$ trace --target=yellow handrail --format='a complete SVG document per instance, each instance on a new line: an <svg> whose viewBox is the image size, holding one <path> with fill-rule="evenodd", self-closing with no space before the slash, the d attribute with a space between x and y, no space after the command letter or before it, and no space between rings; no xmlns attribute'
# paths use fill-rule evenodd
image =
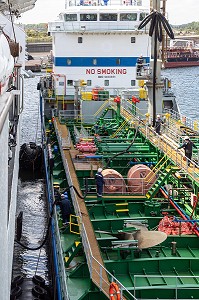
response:
<svg viewBox="0 0 199 300"><path fill-rule="evenodd" d="M150 173L148 173L148 174L144 179L144 181L151 182L149 181L153 178L152 177L156 176L156 175L162 168L169 159L169 157L167 157L167 159L163 162L164 163L157 168L156 167L159 163L152 169ZM153 175L148 179L147 179L149 175ZM155 169L156 169L154 173L153 170ZM161 158L160 162L162 160Z"/></svg>
<svg viewBox="0 0 199 300"><path fill-rule="evenodd" d="M123 122L119 127L110 137L110 138L114 138L123 128L123 127L129 123L127 122L129 121L125 120Z"/></svg>
<svg viewBox="0 0 199 300"><path fill-rule="evenodd" d="M70 224L69 222L70 226L70 232L76 234L80 234L81 228L80 217L75 215L70 215ZM77 229L75 232L73 229L75 226Z"/></svg>
<svg viewBox="0 0 199 300"><path fill-rule="evenodd" d="M96 111L97 112L93 115L96 116L104 109L104 105L105 107L106 105L109 101L110 100L106 100L106 102L105 100L102 106L100 106L100 108Z"/></svg>
<svg viewBox="0 0 199 300"><path fill-rule="evenodd" d="M63 111L64 109L65 100L64 95L56 95L56 104L58 107L58 101L61 100L62 102Z"/></svg>

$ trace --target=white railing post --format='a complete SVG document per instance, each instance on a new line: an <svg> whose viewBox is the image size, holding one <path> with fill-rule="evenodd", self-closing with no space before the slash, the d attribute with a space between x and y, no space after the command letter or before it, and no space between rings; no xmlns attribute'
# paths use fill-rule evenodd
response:
<svg viewBox="0 0 199 300"><path fill-rule="evenodd" d="M102 281L103 270L101 265L100 268L100 288L102 288L103 280Z"/></svg>

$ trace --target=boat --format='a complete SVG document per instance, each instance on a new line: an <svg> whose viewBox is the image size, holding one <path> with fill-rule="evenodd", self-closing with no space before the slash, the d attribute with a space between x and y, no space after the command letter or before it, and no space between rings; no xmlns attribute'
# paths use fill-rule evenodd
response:
<svg viewBox="0 0 199 300"><path fill-rule="evenodd" d="M42 77L37 87L40 97L42 139L48 200L52 218L51 227L52 245L54 257L57 299L72 300L95 299L138 299L198 299L199 279L198 248L199 244L198 219L198 152L194 148L191 162L186 158L182 149L176 150L187 135L199 146L198 131L198 121L193 121L181 114L170 89L169 79L161 77L161 61L157 55L159 43L153 38L149 41L152 45L151 54L147 54L147 34L152 34L151 27L147 27L147 20L165 20L160 14L160 1L153 0L150 15L140 1L124 2L119 6L106 2L102 5L96 2L66 2L66 11L59 14L59 20L49 23L49 31L53 37L53 60L52 73ZM61 202L65 197L69 199L71 208L70 219L66 221ZM104 182L102 197L96 189L96 174L102 170ZM157 134L154 125L154 116L157 112L162 117L161 134ZM145 61L140 68L136 62L141 52ZM143 20L138 19L142 13L146 15ZM132 41L136 41L135 45L127 47ZM161 27L152 24L152 29ZM133 80L135 87L130 86ZM144 23L146 28L141 28Z"/></svg>
<svg viewBox="0 0 199 300"><path fill-rule="evenodd" d="M166 52L166 59L164 63L164 68L169 68L186 67L199 66L199 44L198 46L194 40L178 39L177 37L175 40L171 40L170 45L167 49Z"/></svg>
<svg viewBox="0 0 199 300"><path fill-rule="evenodd" d="M24 12L30 9L36 1L14 0L6 1L0 1L0 135L1 167L0 177L1 195L1 226L0 237L1 241L0 262L0 278L1 282L0 293L2 299L10 299L11 284L12 276L12 264L15 233L15 220L17 193L19 162L20 138L21 131L20 127L21 119L21 114L23 110L23 79L22 72L25 62L25 33L22 27L14 23L19 14Z"/></svg>

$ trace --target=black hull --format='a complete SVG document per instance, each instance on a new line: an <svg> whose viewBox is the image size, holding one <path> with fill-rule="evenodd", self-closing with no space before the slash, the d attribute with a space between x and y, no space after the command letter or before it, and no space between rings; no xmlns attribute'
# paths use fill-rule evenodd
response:
<svg viewBox="0 0 199 300"><path fill-rule="evenodd" d="M199 57L188 57L190 58L182 57L176 57L174 58L168 58L166 62L165 61L164 66L165 68L169 68L186 67L199 66Z"/></svg>

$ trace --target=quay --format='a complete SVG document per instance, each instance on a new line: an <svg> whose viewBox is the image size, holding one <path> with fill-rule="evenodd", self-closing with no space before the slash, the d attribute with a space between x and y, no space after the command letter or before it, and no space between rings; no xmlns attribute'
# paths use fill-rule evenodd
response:
<svg viewBox="0 0 199 300"><path fill-rule="evenodd" d="M25 65L25 69L26 71L29 70L33 72L40 72L49 65L50 61L50 52L52 49L52 43L50 42L44 42L42 43L28 43L27 46L27 51L29 55L33 57L33 59L29 60L26 61Z"/></svg>

